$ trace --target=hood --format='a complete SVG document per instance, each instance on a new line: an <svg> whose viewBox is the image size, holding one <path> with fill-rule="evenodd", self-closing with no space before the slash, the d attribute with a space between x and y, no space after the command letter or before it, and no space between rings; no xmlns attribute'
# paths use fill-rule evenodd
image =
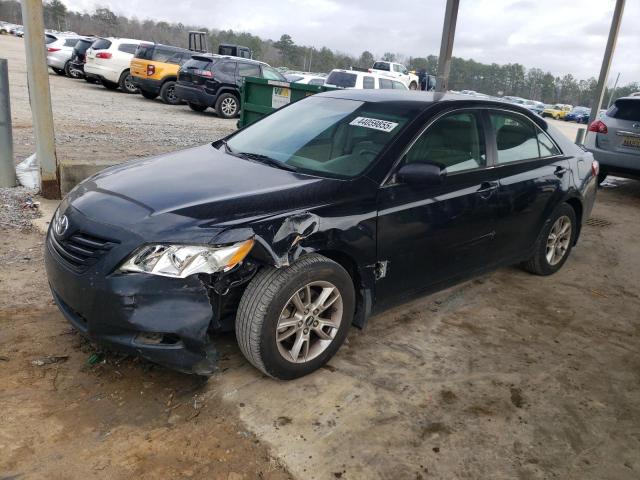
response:
<svg viewBox="0 0 640 480"><path fill-rule="evenodd" d="M83 182L70 193L65 202L92 219L102 222L127 226L168 222L159 220L171 216L173 223L190 223L198 227L240 223L296 209L309 208L336 200L337 192L344 189L345 181L315 177L284 170L226 154L209 145L199 147L123 164L107 169Z"/></svg>

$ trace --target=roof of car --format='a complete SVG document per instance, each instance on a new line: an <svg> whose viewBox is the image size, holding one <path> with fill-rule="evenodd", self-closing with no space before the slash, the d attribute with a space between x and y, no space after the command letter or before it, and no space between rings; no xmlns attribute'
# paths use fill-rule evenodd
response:
<svg viewBox="0 0 640 480"><path fill-rule="evenodd" d="M468 105L483 105L506 108L526 115L540 125L546 127L547 124L545 120L531 113L529 109L523 106L498 99L473 97L472 96L454 93L445 93L405 90L386 89L339 89L316 94L314 97L326 97L339 98L374 103L397 102L414 102L418 104L423 104L424 108L437 103L458 103Z"/></svg>
<svg viewBox="0 0 640 480"><path fill-rule="evenodd" d="M193 60L194 59L210 60L217 59L226 59L230 60L241 61L244 63L250 63L257 64L265 66L269 66L267 63L257 60L234 56L205 53L194 52L192 55Z"/></svg>

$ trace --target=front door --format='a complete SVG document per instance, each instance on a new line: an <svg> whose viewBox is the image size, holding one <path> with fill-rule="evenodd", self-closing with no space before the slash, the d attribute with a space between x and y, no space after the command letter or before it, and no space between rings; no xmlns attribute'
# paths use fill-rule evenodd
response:
<svg viewBox="0 0 640 480"><path fill-rule="evenodd" d="M436 164L446 171L446 177L441 185L417 187L397 182L393 175L380 189L378 197L378 259L386 267L386 275L378 281L376 292L377 302L384 303L446 281L470 275L485 264L490 264L493 258L494 219L497 207L496 192L498 184L491 169L487 168L487 153L483 119L479 110L451 112L441 117L422 133L407 151L397 168L408 162L420 162Z"/></svg>

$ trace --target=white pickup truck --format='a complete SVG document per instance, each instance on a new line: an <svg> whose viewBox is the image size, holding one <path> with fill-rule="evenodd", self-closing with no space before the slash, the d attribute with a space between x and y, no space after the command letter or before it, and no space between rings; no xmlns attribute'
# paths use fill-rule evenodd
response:
<svg viewBox="0 0 640 480"><path fill-rule="evenodd" d="M398 79L403 83L411 90L415 90L419 89L419 77L409 72L405 66L399 63L379 60L375 62L371 70L373 72L383 72Z"/></svg>

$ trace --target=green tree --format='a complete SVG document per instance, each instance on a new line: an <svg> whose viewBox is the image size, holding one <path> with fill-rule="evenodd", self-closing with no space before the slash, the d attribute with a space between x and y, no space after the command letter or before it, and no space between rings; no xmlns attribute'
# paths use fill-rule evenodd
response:
<svg viewBox="0 0 640 480"><path fill-rule="evenodd" d="M366 50L364 51L363 51L359 58L357 62L357 66L363 68L368 68L372 67L374 62L375 62L375 58L371 52Z"/></svg>

